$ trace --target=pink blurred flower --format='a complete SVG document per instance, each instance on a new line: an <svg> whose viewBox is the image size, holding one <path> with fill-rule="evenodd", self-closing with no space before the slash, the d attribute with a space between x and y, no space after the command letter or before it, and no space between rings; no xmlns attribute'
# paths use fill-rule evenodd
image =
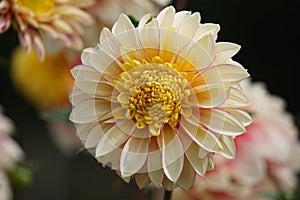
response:
<svg viewBox="0 0 300 200"><path fill-rule="evenodd" d="M61 42L64 46L79 50L84 47L80 36L84 31L83 26L91 24L93 20L91 16L81 8L89 7L93 2L93 0L84 1L72 0L45 0L41 1L25 0L2 0L0 3L0 33L5 32L10 27L12 22L16 22L16 25L20 42L25 52L28 53L32 47L40 59L43 60L45 55L45 49L43 39L42 39L45 35L50 36Z"/></svg>
<svg viewBox="0 0 300 200"><path fill-rule="evenodd" d="M242 87L250 100L250 104L247 108L252 114L252 118L253 122L246 128L246 133L236 137L235 141L236 149L236 156L234 160L228 160L218 155L214 155L215 169L207 173L205 177L197 177L194 185L190 191L186 192L178 188L173 194L173 200L182 199L205 200L216 199L252 199L265 199L261 194L275 192L278 190L283 190L287 192L291 192L297 184L297 174L300 170L300 143L298 139L298 132L294 124L292 116L285 109L285 103L283 99L269 94L265 86L260 83L252 83L248 80L242 82Z"/></svg>

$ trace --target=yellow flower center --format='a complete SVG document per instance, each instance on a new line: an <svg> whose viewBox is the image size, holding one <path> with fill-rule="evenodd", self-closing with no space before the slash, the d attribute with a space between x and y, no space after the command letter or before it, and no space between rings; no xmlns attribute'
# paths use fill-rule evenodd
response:
<svg viewBox="0 0 300 200"><path fill-rule="evenodd" d="M154 136L158 136L166 123L173 127L177 125L181 112L181 101L188 96L190 92L187 88L189 85L187 80L176 70L174 65L170 63L150 63L143 61L142 63L136 60L132 60L129 62L125 62L123 66L131 69L122 73L120 78L116 83L120 92L120 97L127 93L129 100L119 100L123 107L128 107L126 117L135 121L136 127L141 129L149 126L150 133ZM151 60L162 60L157 57Z"/></svg>
<svg viewBox="0 0 300 200"><path fill-rule="evenodd" d="M148 82L143 85L135 90L130 99L129 104L130 118L134 118L136 121L136 126L139 128L143 128L147 125L150 125L150 132L155 136L159 135L160 131L165 123L168 123L172 126L176 126L179 115L180 109L180 104L177 98L172 89L165 85L160 84L153 82Z"/></svg>
<svg viewBox="0 0 300 200"><path fill-rule="evenodd" d="M36 13L41 13L46 12L51 9L54 5L55 4L54 0L19 0L17 1L20 6L22 6L26 7Z"/></svg>

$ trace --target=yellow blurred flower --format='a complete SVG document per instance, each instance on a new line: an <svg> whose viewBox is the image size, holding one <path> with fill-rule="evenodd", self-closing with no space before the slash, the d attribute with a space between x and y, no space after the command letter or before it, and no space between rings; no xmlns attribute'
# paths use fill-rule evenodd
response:
<svg viewBox="0 0 300 200"><path fill-rule="evenodd" d="M134 27L129 18L122 13L110 32L106 27L101 33L99 44L94 48L86 48L81 55L83 65L79 65L72 69L72 73L75 79L75 87L70 97L73 107L70 118L76 125L77 131L86 148L92 152L99 162L112 168L126 181L130 180L133 175L140 189L151 183L157 187L163 187L167 190L171 190L177 186L187 189L192 186L196 173L203 175L213 168L212 153L218 153L228 158L233 158L235 153L234 137L245 132L245 126L251 122L250 115L239 108L248 104L247 98L243 93L235 88L238 83L249 75L241 65L231 59L239 49L238 45L224 42L216 43L216 37L220 26L213 24L200 24L200 14L183 11L176 13L174 8L170 6L161 11L156 18L152 18L150 14L143 16L139 22L138 27Z"/></svg>
<svg viewBox="0 0 300 200"><path fill-rule="evenodd" d="M62 107L70 105L69 103L68 96L72 88L73 84L73 79L70 72L71 65L67 58L66 54L63 52L53 55L46 55L44 61L40 61L33 51L30 51L28 55L23 52L21 48L17 48L13 53L12 60L11 71L11 75L13 83L17 90L31 103L39 110L48 110Z"/></svg>
<svg viewBox="0 0 300 200"><path fill-rule="evenodd" d="M32 47L35 52L38 56L40 60L43 60L45 55L45 48L41 37L44 35L50 36L64 45L64 46L79 50L83 47L82 41L79 35L83 33L83 29L82 26L91 24L93 20L91 16L81 8L92 6L93 0L82 1L74 0L2 0L0 3L0 33L5 32L10 26L13 20L15 21L19 37L19 41L27 54Z"/></svg>

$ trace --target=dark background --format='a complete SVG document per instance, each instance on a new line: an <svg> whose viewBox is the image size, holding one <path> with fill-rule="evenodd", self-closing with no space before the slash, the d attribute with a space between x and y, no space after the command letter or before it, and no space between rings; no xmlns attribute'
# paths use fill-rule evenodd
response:
<svg viewBox="0 0 300 200"><path fill-rule="evenodd" d="M185 6L185 10L199 11L202 17L201 22L206 23L211 22L220 24L221 30L218 37L218 41L229 41L242 45L241 51L233 58L248 69L254 81L261 81L265 83L270 93L282 97L287 103L287 109L295 118L295 123L299 127L300 108L299 87L299 47L297 43L299 35L298 29L297 1L285 0L195 0L189 0ZM25 101L22 96L14 88L10 80L9 69L9 60L11 51L18 43L15 33L11 30L4 34L0 35L0 56L6 58L8 62L0 60L0 104L5 110L5 114L14 121L16 128L15 138L24 150L28 161L33 168L34 182L27 188L16 191L16 200L82 200L111 199L134 199L136 194L136 186L132 183L127 185L111 171L101 166L88 153L80 153L70 157L63 155L55 146L47 131L45 122L39 116L31 104Z"/></svg>

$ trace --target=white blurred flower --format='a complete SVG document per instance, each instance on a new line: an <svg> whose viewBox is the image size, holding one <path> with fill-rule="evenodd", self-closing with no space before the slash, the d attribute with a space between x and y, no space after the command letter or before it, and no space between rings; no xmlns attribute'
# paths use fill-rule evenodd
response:
<svg viewBox="0 0 300 200"><path fill-rule="evenodd" d="M89 8L90 13L97 19L102 22L107 26L109 26L113 25L118 18L121 13L135 17L137 19L139 19L147 13L149 13L153 15L156 15L164 6L168 5L171 1L172 0L96 0L96 5L91 8Z"/></svg>

